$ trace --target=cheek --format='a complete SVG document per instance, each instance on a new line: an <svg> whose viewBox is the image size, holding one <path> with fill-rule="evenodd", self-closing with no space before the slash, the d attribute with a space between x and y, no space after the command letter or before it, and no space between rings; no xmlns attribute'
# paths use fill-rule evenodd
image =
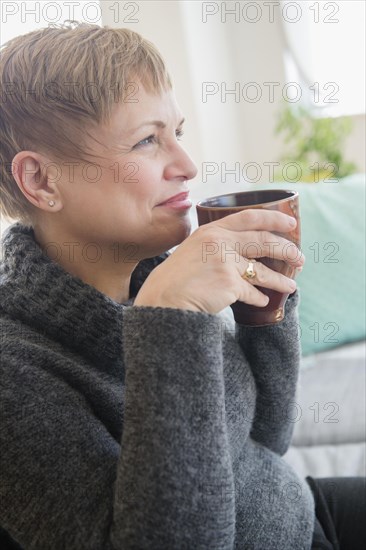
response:
<svg viewBox="0 0 366 550"><path fill-rule="evenodd" d="M160 197L162 193L161 189L162 173L156 162L144 163L136 161L129 161L120 166L120 176L123 191L131 197L135 197L141 200L147 199L148 202L150 198L155 205L156 199Z"/></svg>
<svg viewBox="0 0 366 550"><path fill-rule="evenodd" d="M71 216L79 215L81 210L89 215L98 211L101 217L106 208L110 212L123 208L127 217L129 212L135 217L138 212L144 212L159 202L164 194L161 183L162 179L162 174L156 161L144 162L134 159L127 159L122 162L110 162L107 166L103 166L99 179L95 180L98 176L96 169L91 166L83 170L75 170L73 182L64 177L62 183L64 200L68 205L68 211Z"/></svg>
<svg viewBox="0 0 366 550"><path fill-rule="evenodd" d="M140 183L141 171L140 167L137 162L133 161L126 161L125 163L119 164L115 174L115 182L120 183L124 188L128 186L129 188L134 189Z"/></svg>

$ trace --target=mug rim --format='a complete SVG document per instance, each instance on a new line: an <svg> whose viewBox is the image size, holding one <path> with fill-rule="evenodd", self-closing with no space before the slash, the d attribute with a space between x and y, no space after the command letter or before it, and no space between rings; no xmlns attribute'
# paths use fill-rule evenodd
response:
<svg viewBox="0 0 366 550"><path fill-rule="evenodd" d="M242 191L213 196L201 200L196 204L196 208L205 209L210 209L210 210L227 208L228 209L243 209L243 205L241 206L215 206L203 205L202 203L206 202L206 201L222 197L229 197L235 195L245 194L253 192L266 191L270 192L277 191L285 192L294 194L292 196L277 200L267 202L263 202L258 204L248 205L248 207L255 208L259 206L276 204L293 199L297 198L299 196L299 192L297 191L285 189L260 189L254 190ZM246 204L244 208L247 206Z"/></svg>

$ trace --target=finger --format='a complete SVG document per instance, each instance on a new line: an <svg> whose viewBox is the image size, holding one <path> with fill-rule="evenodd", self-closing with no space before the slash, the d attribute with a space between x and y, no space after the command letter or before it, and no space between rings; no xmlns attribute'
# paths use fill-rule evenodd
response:
<svg viewBox="0 0 366 550"><path fill-rule="evenodd" d="M268 303L268 297L254 286L250 284L248 280L241 279L240 288L240 292L238 300L253 306L262 307L266 306Z"/></svg>
<svg viewBox="0 0 366 550"><path fill-rule="evenodd" d="M252 285L258 286L275 290L282 293L292 293L296 290L297 286L296 282L288 277L269 268L260 262L255 262L253 265L255 276L252 278L247 279L244 275L249 265L249 260L244 258L244 268L240 275L244 281Z"/></svg>
<svg viewBox="0 0 366 550"><path fill-rule="evenodd" d="M234 231L262 230L283 232L287 232L292 230L296 227L297 223L296 219L293 217L278 211L262 209L248 209L231 214L212 223L224 228Z"/></svg>
<svg viewBox="0 0 366 550"><path fill-rule="evenodd" d="M303 265L305 261L305 257L299 248L292 242L279 235L276 235L268 231L247 231L245 234L243 240L243 235L238 234L238 241L236 244L236 249L240 248L240 254L246 258L256 258L267 257L271 259L277 259L285 261L291 265Z"/></svg>

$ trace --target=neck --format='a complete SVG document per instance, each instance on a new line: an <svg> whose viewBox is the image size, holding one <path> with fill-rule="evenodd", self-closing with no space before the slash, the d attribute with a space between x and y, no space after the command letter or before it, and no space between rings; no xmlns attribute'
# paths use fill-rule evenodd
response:
<svg viewBox="0 0 366 550"><path fill-rule="evenodd" d="M63 234L60 238L60 232L51 230L45 231L36 225L33 227L36 240L43 251L50 259L62 266L63 269L99 291L114 301L121 304L129 299L129 292L131 276L139 261L134 259L126 260L128 255L122 245L117 243L107 245L96 242L85 241L68 234Z"/></svg>

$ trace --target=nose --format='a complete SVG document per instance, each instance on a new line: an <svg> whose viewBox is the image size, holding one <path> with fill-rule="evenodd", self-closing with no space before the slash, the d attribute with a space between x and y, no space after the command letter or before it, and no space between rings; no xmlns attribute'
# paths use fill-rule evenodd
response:
<svg viewBox="0 0 366 550"><path fill-rule="evenodd" d="M177 143L172 157L172 152L169 156L170 161L167 165L165 171L165 178L168 180L177 178L182 177L188 180L193 179L197 175L198 171L197 167L189 155L181 145Z"/></svg>

